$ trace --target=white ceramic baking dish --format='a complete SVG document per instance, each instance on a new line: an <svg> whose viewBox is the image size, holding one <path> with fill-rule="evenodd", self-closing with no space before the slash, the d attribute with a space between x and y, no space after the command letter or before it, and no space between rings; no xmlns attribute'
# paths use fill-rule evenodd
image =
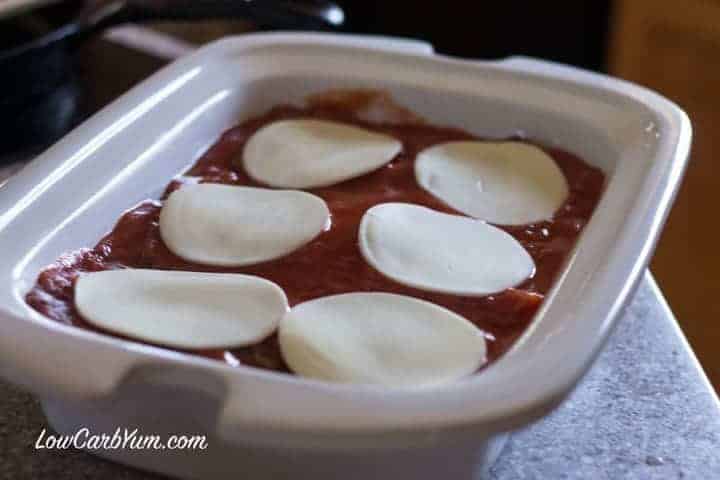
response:
<svg viewBox="0 0 720 480"><path fill-rule="evenodd" d="M546 415L574 387L598 353L646 265L681 178L690 145L691 127L686 115L671 102L643 88L608 77L537 60L514 58L497 62L466 61L435 55L428 44L395 39L308 34L259 34L221 40L171 64L98 113L29 165L0 191L0 306L0 375L38 393L52 427L67 434L85 426L97 433L135 425L146 433L207 433L211 447L205 452L102 451L96 453L137 466L186 478L346 478L475 478L492 462L506 432ZM509 353L481 374L445 387L419 391L392 391L370 387L327 384L245 367L232 368L216 362L77 329L47 320L25 304L23 298L41 269L66 251L95 244L129 206L159 193L172 176L184 170L230 125L279 103L301 101L307 94L338 87L371 87L389 91L397 101L440 125L455 125L487 137L503 137L521 131L529 137L570 150L608 173L607 190L562 275L527 332Z"/></svg>

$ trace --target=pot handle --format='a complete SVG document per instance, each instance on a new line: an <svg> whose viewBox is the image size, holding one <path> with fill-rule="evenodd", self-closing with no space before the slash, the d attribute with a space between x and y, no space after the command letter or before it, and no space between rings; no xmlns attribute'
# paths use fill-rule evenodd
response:
<svg viewBox="0 0 720 480"><path fill-rule="evenodd" d="M242 19L250 21L262 29L331 30L341 28L346 20L343 10L333 2L322 0L302 0L298 1L284 0L112 0L86 11L81 17L76 33L80 36L90 35L106 28L125 23L137 23L153 21L190 21L214 19Z"/></svg>

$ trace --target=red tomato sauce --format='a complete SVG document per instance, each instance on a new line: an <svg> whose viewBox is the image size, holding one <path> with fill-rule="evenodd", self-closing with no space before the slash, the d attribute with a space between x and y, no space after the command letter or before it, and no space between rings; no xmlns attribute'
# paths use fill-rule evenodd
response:
<svg viewBox="0 0 720 480"><path fill-rule="evenodd" d="M567 151L536 144L555 160L566 177L570 188L569 196L552 220L522 226L500 227L515 237L530 253L536 264L536 274L516 288L481 298L432 293L404 286L383 276L366 263L359 250L357 236L360 220L368 208L383 202L404 202L422 205L443 212L458 213L419 187L416 182L413 167L416 156L422 149L445 141L479 139L460 129L429 125L398 109L379 106L367 93L355 95L332 95L312 102L306 107L280 106L229 129L186 173L169 184L163 198L184 183L201 182L262 186L247 175L239 164L245 143L254 132L263 126L281 119L308 117L344 122L391 135L402 141L403 151L387 165L372 173L328 187L308 190L325 200L331 212L331 227L309 243L285 257L251 266L232 268L209 267L188 262L171 253L161 239L157 222L163 200L147 200L126 212L111 231L93 248L86 248L64 255L41 272L35 285L26 296L27 303L42 314L57 321L87 329L96 330L81 318L74 305L74 281L80 273L125 267L218 272L234 272L261 276L278 284L284 289L291 305L323 296L350 292L379 291L413 296L438 304L463 316L487 333L489 362L500 357L526 329L561 269L601 196L604 183L604 174ZM191 352L231 363L289 372L279 350L276 336L272 335L261 343L239 349Z"/></svg>

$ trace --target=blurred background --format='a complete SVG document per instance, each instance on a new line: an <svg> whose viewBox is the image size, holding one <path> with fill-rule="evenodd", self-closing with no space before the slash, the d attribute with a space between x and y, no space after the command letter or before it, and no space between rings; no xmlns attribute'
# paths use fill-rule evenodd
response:
<svg viewBox="0 0 720 480"><path fill-rule="evenodd" d="M674 100L689 113L695 132L690 168L660 243L651 268L689 340L716 389L720 388L720 257L714 248L720 232L716 211L719 201L712 195L720 190L720 176L715 176L713 150L720 148L720 0L590 0L579 2L466 1L420 2L409 0L337 0L346 11L349 31L403 36L429 40L441 53L474 58L499 58L514 54L530 55L601 71L645 85ZM72 126L163 65L167 59L194 46L225 35L251 30L256 27L245 21L209 21L198 23L157 23L145 26L153 29L124 28L90 38L71 53L72 69L59 68L65 57L22 78L0 61L0 85L5 93L0 101L0 127L5 132L0 143L0 159L7 165L41 150ZM7 47L76 18L80 10L95 2L69 0L11 17L0 18L0 49ZM22 81L38 82L30 100L12 95ZM23 0L0 0L0 17L4 6Z"/></svg>

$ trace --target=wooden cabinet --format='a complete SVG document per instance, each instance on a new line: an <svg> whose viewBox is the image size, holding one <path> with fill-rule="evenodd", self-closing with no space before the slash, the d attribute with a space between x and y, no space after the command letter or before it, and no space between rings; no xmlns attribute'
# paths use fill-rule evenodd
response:
<svg viewBox="0 0 720 480"><path fill-rule="evenodd" d="M652 264L652 270L715 387L720 387L720 0L623 0L616 2L610 48L610 69L613 74L647 86L662 93L677 103L689 113L694 129L694 138L690 164L681 190Z"/></svg>

